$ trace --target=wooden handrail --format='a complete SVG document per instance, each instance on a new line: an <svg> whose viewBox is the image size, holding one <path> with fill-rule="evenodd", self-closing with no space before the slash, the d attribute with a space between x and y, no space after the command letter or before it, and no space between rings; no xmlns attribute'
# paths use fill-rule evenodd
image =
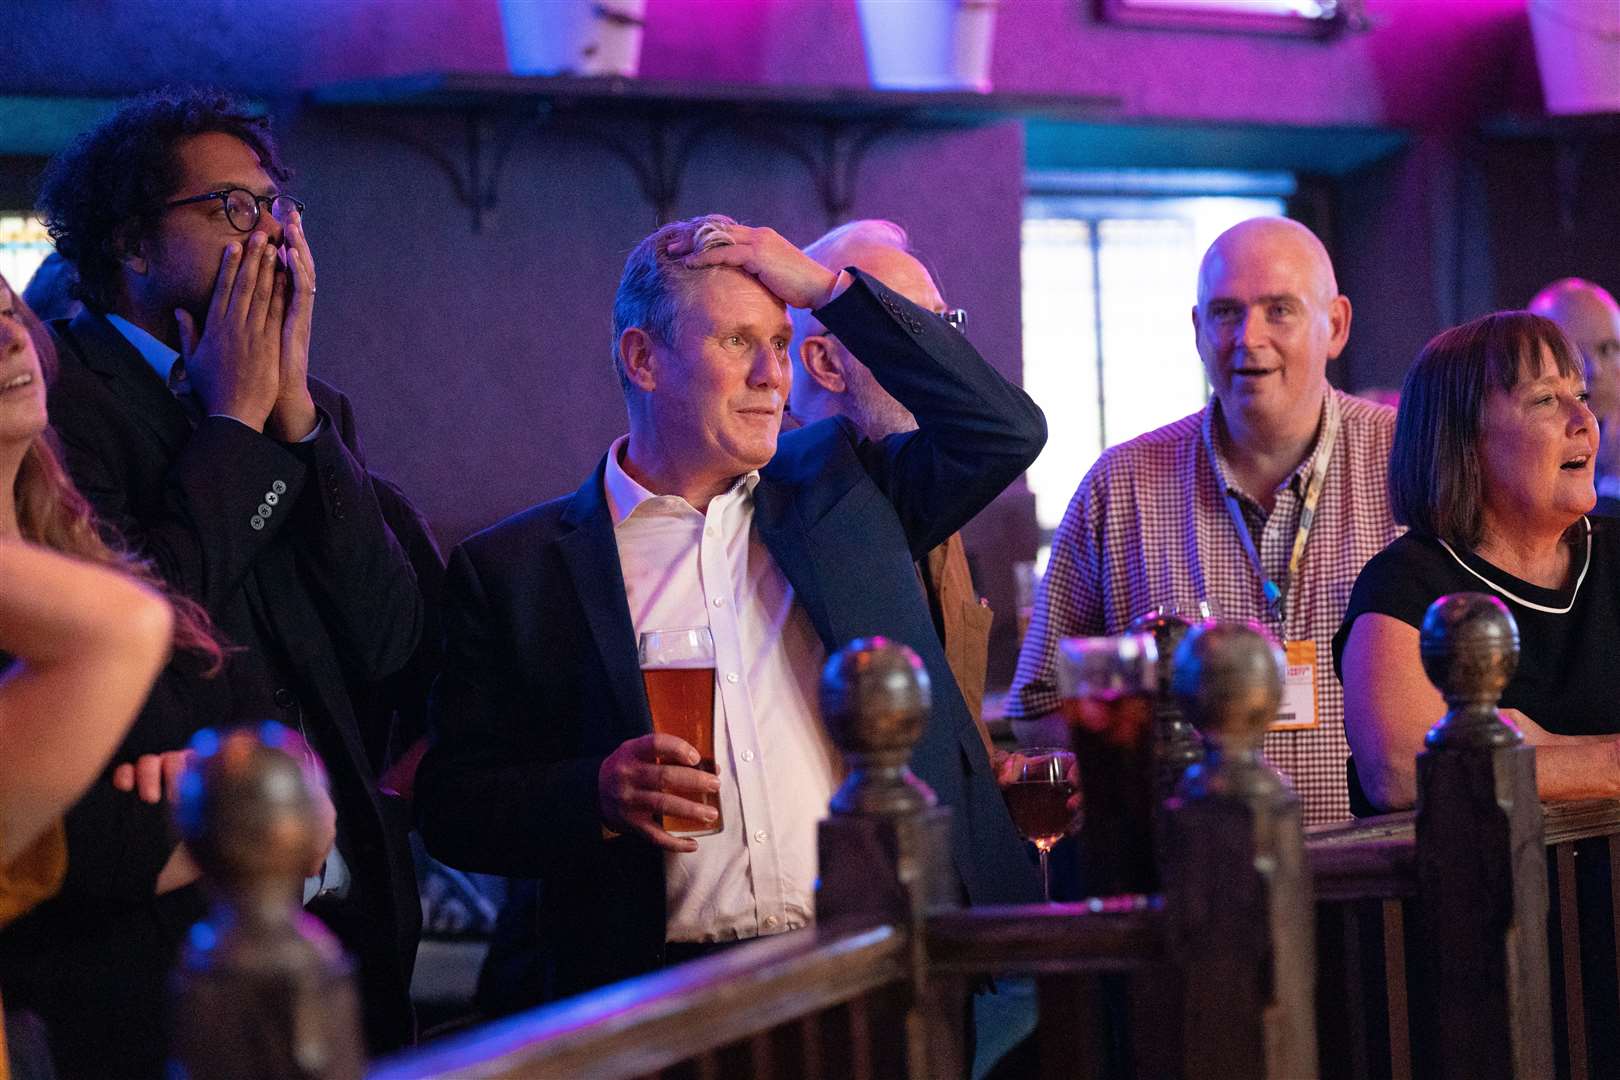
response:
<svg viewBox="0 0 1620 1080"><path fill-rule="evenodd" d="M1133 970L1163 960L1165 953L1165 918L1160 897L1143 897L1141 905L1118 911L1085 903L986 907L945 911L928 917L929 969L969 975L1021 975Z"/></svg>
<svg viewBox="0 0 1620 1080"><path fill-rule="evenodd" d="M1603 799L1543 804L1543 816L1546 844L1552 846L1597 836L1620 834L1620 800Z"/></svg>
<svg viewBox="0 0 1620 1080"><path fill-rule="evenodd" d="M715 956L605 988L571 1000L527 1012L383 1062L370 1075L373 1080L437 1077L631 1076L651 1073L790 1021L850 1001L906 978L906 936L889 925L837 934L825 927L757 940Z"/></svg>

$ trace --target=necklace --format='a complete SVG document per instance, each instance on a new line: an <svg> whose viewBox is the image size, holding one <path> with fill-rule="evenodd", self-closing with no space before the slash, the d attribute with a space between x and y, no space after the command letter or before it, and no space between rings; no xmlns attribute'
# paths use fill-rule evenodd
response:
<svg viewBox="0 0 1620 1080"><path fill-rule="evenodd" d="M1590 565L1592 540L1590 520L1583 516L1582 521L1585 528L1585 555L1583 565L1572 591L1569 603L1561 608L1540 604L1524 599L1481 574L1466 564L1444 539L1436 538L1441 545L1464 570L1489 586L1492 590L1529 609L1552 614L1568 614L1572 609Z"/></svg>

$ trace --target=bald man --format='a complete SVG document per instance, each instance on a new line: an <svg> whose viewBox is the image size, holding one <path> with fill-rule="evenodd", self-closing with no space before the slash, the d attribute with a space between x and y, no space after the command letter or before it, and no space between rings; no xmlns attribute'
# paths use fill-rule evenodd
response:
<svg viewBox="0 0 1620 1080"><path fill-rule="evenodd" d="M1596 485L1599 498L1596 513L1620 515L1620 427L1614 423L1620 419L1620 306L1605 288L1579 278L1564 278L1545 287L1531 301L1528 310L1554 320L1576 345L1583 357L1590 398L1588 404L1600 422L1600 446L1596 467Z"/></svg>
<svg viewBox="0 0 1620 1080"><path fill-rule="evenodd" d="M1343 350L1351 328L1351 303L1339 291L1327 252L1308 228L1283 218L1259 218L1240 223L1217 238L1203 258L1191 323L1213 397L1204 410L1106 451L1082 482L1055 536L1049 563L1018 664L1008 710L1021 743L1043 743L1063 737L1054 672L1057 643L1062 636L1118 634L1132 619L1162 605L1193 614L1205 604L1217 617L1259 621L1287 648L1289 675L1282 708L1265 742L1266 757L1290 779L1303 800L1306 825L1349 817L1342 691L1331 667L1331 642L1360 566L1399 534L1384 492L1395 410L1335 391L1326 380L1326 364Z"/></svg>
<svg viewBox="0 0 1620 1080"><path fill-rule="evenodd" d="M866 438L875 440L917 429L914 416L881 386L868 368L809 311L794 309L793 355L795 370L790 393L790 412L803 425L839 415L850 419ZM981 718L992 614L974 588L960 533L929 552L918 568L936 628L946 651L947 660L993 763L999 758ZM960 328L960 311L949 311L931 275L911 251L906 230L891 221L865 218L837 227L803 249L813 260L834 271L853 266L888 284L896 292Z"/></svg>

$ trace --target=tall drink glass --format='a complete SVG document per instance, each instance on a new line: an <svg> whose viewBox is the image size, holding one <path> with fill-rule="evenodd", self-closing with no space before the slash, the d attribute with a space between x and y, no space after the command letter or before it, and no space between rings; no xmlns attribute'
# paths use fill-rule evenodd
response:
<svg viewBox="0 0 1620 1080"><path fill-rule="evenodd" d="M717 775L715 755L715 651L712 636L707 626L649 631L640 636L639 659L654 729L657 733L673 735L691 744L699 753L698 769ZM719 793L685 796L713 808L717 815L713 823L667 814L663 815L663 829L674 836L701 836L721 832ZM685 764L661 760L665 764Z"/></svg>
<svg viewBox="0 0 1620 1080"><path fill-rule="evenodd" d="M1156 794L1153 752L1153 713L1158 680L1156 641L1151 634L1124 634L1115 636L1065 638L1060 641L1057 671L1060 694L1087 801L1085 822L1080 838L1087 889L1095 894L1156 892L1158 881L1152 841L1153 808Z"/></svg>

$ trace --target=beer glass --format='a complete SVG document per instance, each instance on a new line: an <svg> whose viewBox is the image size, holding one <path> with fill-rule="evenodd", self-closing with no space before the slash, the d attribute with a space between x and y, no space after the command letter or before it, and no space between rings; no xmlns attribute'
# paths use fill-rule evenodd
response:
<svg viewBox="0 0 1620 1080"><path fill-rule="evenodd" d="M1015 751L1020 762L1017 780L1002 787L1010 815L1020 835L1036 847L1039 857L1045 900L1051 901L1049 854L1056 843L1079 827L1079 779L1075 755L1072 751L1056 748L1029 748Z"/></svg>
<svg viewBox="0 0 1620 1080"><path fill-rule="evenodd" d="M655 732L677 736L696 748L700 758L697 769L717 775L715 755L715 651L711 631L705 626L644 632L639 638L639 662ZM663 814L663 829L672 835L693 837L719 833L723 827L718 793L682 796L715 809L717 816L712 824L697 819ZM685 764L681 762L659 761L664 764Z"/></svg>

